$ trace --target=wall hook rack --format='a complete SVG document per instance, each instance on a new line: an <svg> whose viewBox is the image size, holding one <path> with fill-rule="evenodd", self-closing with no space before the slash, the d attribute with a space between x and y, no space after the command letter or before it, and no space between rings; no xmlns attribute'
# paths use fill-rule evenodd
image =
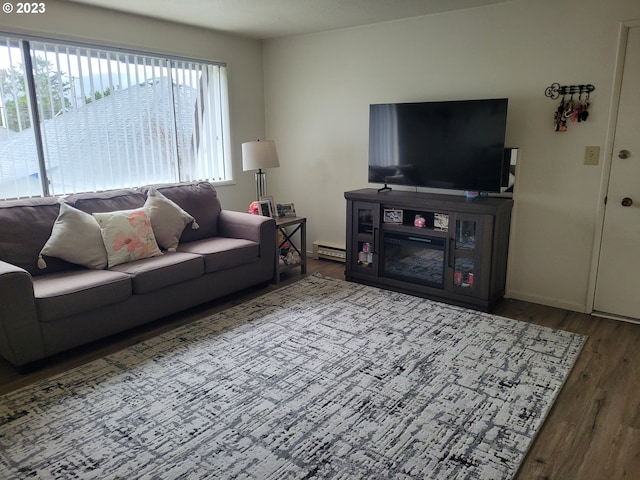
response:
<svg viewBox="0 0 640 480"><path fill-rule="evenodd" d="M561 96L561 101L554 114L554 130L558 132L563 132L567 130L567 121L576 122L582 122L586 121L589 115L590 99L590 93L596 89L592 84L570 85L561 85L558 83L554 83L545 89L545 96L552 99L557 99ZM579 94L578 99L574 99L575 94ZM587 95L583 100L583 94ZM569 95L569 99L565 98Z"/></svg>
<svg viewBox="0 0 640 480"><path fill-rule="evenodd" d="M570 85L561 85L558 83L553 83L545 89L545 96L554 100L560 97L560 96L573 95L577 94L581 95L585 93L588 95L596 89L592 84Z"/></svg>

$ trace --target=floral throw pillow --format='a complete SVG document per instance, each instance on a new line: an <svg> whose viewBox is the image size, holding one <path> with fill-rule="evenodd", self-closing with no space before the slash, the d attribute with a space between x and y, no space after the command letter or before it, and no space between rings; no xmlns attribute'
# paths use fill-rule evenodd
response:
<svg viewBox="0 0 640 480"><path fill-rule="evenodd" d="M150 219L145 209L135 209L93 214L100 226L103 242L107 252L108 262L109 267L145 258L162 255L155 238Z"/></svg>

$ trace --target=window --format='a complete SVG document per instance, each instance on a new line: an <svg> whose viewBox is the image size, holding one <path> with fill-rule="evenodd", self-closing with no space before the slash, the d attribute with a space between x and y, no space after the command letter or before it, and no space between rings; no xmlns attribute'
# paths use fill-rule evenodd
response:
<svg viewBox="0 0 640 480"><path fill-rule="evenodd" d="M232 180L230 153L226 68L223 64L213 64L84 46L0 37L0 198L55 195L137 186L145 184L199 180L223 182Z"/></svg>

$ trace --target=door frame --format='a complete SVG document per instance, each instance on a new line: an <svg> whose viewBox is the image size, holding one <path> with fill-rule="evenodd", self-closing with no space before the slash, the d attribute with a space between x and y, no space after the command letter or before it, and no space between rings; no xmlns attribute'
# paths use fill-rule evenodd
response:
<svg viewBox="0 0 640 480"><path fill-rule="evenodd" d="M598 209L596 214L595 231L589 280L586 303L587 313L599 316L623 320L634 321L627 318L604 312L595 311L595 294L600 253L604 231L605 202L608 192L614 153L613 151L618 117L624 66L628 36L630 28L640 27L640 18L621 22L619 27L618 44L614 75L614 81L610 104L610 109L603 156L603 165L599 193Z"/></svg>

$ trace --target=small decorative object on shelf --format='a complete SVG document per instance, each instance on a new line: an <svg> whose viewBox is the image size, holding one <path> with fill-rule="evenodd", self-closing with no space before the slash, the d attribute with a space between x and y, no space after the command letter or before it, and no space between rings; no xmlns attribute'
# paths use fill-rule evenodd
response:
<svg viewBox="0 0 640 480"><path fill-rule="evenodd" d="M362 249L358 255L358 264L363 266L367 266L373 263L373 253L371 248L371 244L366 242L362 244Z"/></svg>
<svg viewBox="0 0 640 480"><path fill-rule="evenodd" d="M282 256L286 256L289 251L291 247L291 244L289 240L285 240L285 236L284 235L283 230L279 229L277 231L277 241L279 250L279 254L282 258Z"/></svg>
<svg viewBox="0 0 640 480"><path fill-rule="evenodd" d="M280 259L281 257L282 264L287 265L300 265L301 261L301 257L300 256L296 251L288 250L286 254L287 255L281 255Z"/></svg>
<svg viewBox="0 0 640 480"><path fill-rule="evenodd" d="M402 224L403 220L403 210L395 209L384 209L383 220L384 223Z"/></svg>
<svg viewBox="0 0 640 480"><path fill-rule="evenodd" d="M454 285L462 287L469 288L473 286L474 276L473 272L464 272L455 270L454 275Z"/></svg>
<svg viewBox="0 0 640 480"><path fill-rule="evenodd" d="M424 228L426 225L426 221L424 217L422 215L416 214L414 221L414 226L421 228Z"/></svg>

